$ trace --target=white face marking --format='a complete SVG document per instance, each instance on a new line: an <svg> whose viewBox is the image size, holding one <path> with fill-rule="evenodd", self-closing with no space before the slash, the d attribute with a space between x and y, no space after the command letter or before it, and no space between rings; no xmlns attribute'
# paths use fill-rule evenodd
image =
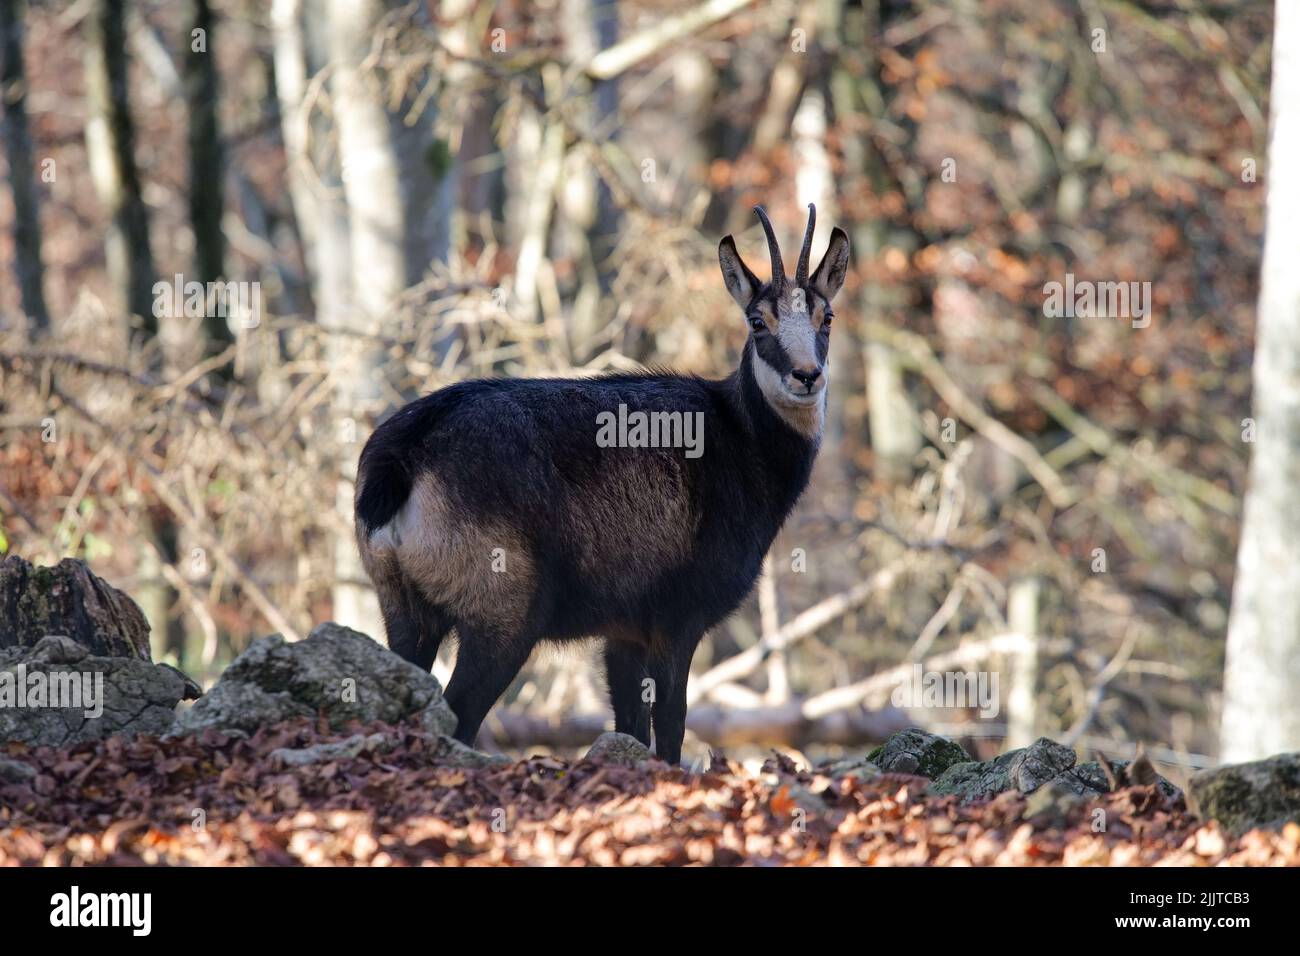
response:
<svg viewBox="0 0 1300 956"><path fill-rule="evenodd" d="M796 369L817 367L816 339L817 331L812 324L812 317L806 306L801 310L790 306L783 300L778 307L779 322L777 333L778 340Z"/></svg>
<svg viewBox="0 0 1300 956"><path fill-rule="evenodd" d="M762 393L775 412L795 431L809 440L817 440L822 432L825 418L826 390L823 385L815 390L811 396L797 397L792 393L775 370L755 354L754 369L755 377Z"/></svg>
<svg viewBox="0 0 1300 956"><path fill-rule="evenodd" d="M814 441L821 433L824 424L827 376L824 367L810 394L803 385L789 375L783 376L764 361L756 350L754 365L756 380L769 404L796 432ZM778 320L776 334L778 341L795 368L814 368L819 366L817 355L817 331L805 290L796 287L782 296L777 305Z"/></svg>

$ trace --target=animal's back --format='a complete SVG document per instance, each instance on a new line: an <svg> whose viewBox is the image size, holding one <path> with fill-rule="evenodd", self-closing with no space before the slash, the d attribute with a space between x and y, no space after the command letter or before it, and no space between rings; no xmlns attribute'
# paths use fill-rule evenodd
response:
<svg viewBox="0 0 1300 956"><path fill-rule="evenodd" d="M750 583L740 580L727 588L703 537L718 519L743 527L734 499L744 481L744 467L726 473L728 435L736 428L735 410L710 382L679 376L623 375L581 380L502 380L459 383L411 404L377 428L361 457L358 502L358 536L367 565L396 565L428 601L493 631L512 631L528 621L541 638L567 638L595 632L643 629L687 604L693 613L726 613L742 598ZM692 437L699 457L691 457L685 447L622 447L598 442L602 412L617 420L652 412L676 414L677 438Z"/></svg>

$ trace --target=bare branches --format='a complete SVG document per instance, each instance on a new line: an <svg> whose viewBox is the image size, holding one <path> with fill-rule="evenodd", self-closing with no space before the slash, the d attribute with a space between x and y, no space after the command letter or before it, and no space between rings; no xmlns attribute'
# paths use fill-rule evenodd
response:
<svg viewBox="0 0 1300 956"><path fill-rule="evenodd" d="M607 80L615 77L677 41L700 31L728 17L751 4L754 0L708 0L700 5L682 13L671 16L595 55L584 69L592 79Z"/></svg>
<svg viewBox="0 0 1300 956"><path fill-rule="evenodd" d="M1236 516L1241 504L1235 496L1209 481L1181 470L1166 461L1147 459L1134 454L1131 449L1123 447L1104 429L1085 418L1043 383L1036 383L1032 388L1033 398L1042 408L1095 453L1124 465L1136 467L1152 483L1176 496L1191 498L1228 516Z"/></svg>
<svg viewBox="0 0 1300 956"><path fill-rule="evenodd" d="M1046 462L1033 445L984 411L977 403L968 397L935 356L927 342L918 336L873 321L868 330L873 337L890 342L898 351L903 359L921 373L940 396L964 421L1022 463L1057 508L1066 508L1076 500L1077 492L1069 487L1059 473Z"/></svg>
<svg viewBox="0 0 1300 956"><path fill-rule="evenodd" d="M801 613L770 637L765 637L752 647L728 659L691 681L688 690L688 701L692 703L704 697L715 687L744 677L753 672L773 653L814 634L828 624L861 605L871 598L889 590L902 573L904 563L900 561L883 568L870 578L848 591L825 600Z"/></svg>
<svg viewBox="0 0 1300 956"><path fill-rule="evenodd" d="M803 709L806 717L816 718L887 693L910 675L917 664L909 662L876 674L869 678L821 693L805 702ZM1020 654L1030 649L1031 638L1018 633L1004 633L980 641L964 644L949 652L931 657L920 664L924 671L942 671L965 668L994 656ZM1062 639L1039 642L1039 648L1049 653L1060 653L1070 650L1070 642Z"/></svg>
<svg viewBox="0 0 1300 956"><path fill-rule="evenodd" d="M810 718L802 701L795 699L783 704L746 707L705 704L689 709L686 722L688 731L714 747L734 747L746 745L804 747L814 745L862 746L879 741L911 725L907 716L894 708L874 710L852 707ZM505 709L489 717L484 726L500 747L549 746L559 748L584 748L611 725L609 716L601 711L550 716Z"/></svg>

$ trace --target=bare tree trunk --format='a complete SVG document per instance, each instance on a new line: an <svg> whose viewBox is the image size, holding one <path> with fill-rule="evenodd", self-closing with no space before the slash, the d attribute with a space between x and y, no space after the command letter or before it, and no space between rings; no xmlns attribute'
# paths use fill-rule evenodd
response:
<svg viewBox="0 0 1300 956"><path fill-rule="evenodd" d="M348 215L343 191L342 172L332 124L326 121L319 98L325 96L321 72L329 62L328 0L275 0L272 13L275 36L275 74L287 163L289 189L302 242L317 322L326 329L343 329L348 323L351 304L351 257ZM367 605L364 578L352 540L345 536L333 543L336 584L334 590L335 618L378 638L382 632L372 594ZM340 442L339 480L335 505L342 527L351 527L351 496L355 478L355 462L360 449L355 423L341 397L332 426ZM347 383L356 376L340 369L340 381Z"/></svg>
<svg viewBox="0 0 1300 956"><path fill-rule="evenodd" d="M1006 696L1007 723L1008 727L1006 745L1009 749L1029 746L1038 737L1037 682L1039 663L1038 647L1040 582L1038 578L1030 577L1015 582L1010 586L1008 600L1008 624L1012 632L1022 634L1027 640L1026 651L1012 656L1009 669L1010 683Z"/></svg>
<svg viewBox="0 0 1300 956"><path fill-rule="evenodd" d="M861 320L860 348L867 389L870 439L877 475L889 481L905 480L911 472L913 460L923 444L917 416L906 389L900 358L891 346L872 337L868 330L874 322L886 322L906 304L899 290L874 282L864 283L857 305ZM870 56L882 27L879 0L871 0L860 9L845 9L839 51L855 54L862 50L868 61L862 76L855 76L843 59L837 62L831 82L836 113L844 117L878 117L884 114L885 104L877 78L878 63ZM890 188L882 157L868 139L865 129L849 130L843 141L847 169L866 180L864 187L878 194ZM888 223L873 218L856 221L851 227L856 256L862 261L873 261L891 240Z"/></svg>
<svg viewBox="0 0 1300 956"><path fill-rule="evenodd" d="M26 11L26 0L5 0L0 6L0 108L3 112L0 128L5 144L15 211L14 218L15 271L21 296L21 305L29 320L34 338L48 334L50 322L44 295L38 193L35 185L32 147L25 106L27 84L23 56L23 17Z"/></svg>
<svg viewBox="0 0 1300 956"><path fill-rule="evenodd" d="M137 317L146 336L154 337L159 329L152 307L155 266L150 248L148 220L133 152L134 130L129 104L127 38L125 23L126 0L93 0L89 5L85 59L86 89L89 111L85 136L92 177L98 196L111 216L105 244L107 267L117 300L116 304L125 314Z"/></svg>
<svg viewBox="0 0 1300 956"><path fill-rule="evenodd" d="M1220 757L1226 761L1245 761L1300 748L1300 650L1300 512L1295 503L1295 489L1300 486L1300 324L1300 276L1294 257L1300 246L1300 184L1293 172L1300 160L1300 5L1280 1L1276 7L1271 103L1272 112L1266 230L1254 367L1254 412L1257 437L1251 463L1227 641Z"/></svg>
<svg viewBox="0 0 1300 956"><path fill-rule="evenodd" d="M286 156L288 187L310 281L311 295L317 320L326 327L336 327L344 320L350 299L350 258L347 213L332 125L326 120L319 103L308 97L325 94L311 85L329 61L325 22L325 0L275 0L272 11L276 89Z"/></svg>
<svg viewBox="0 0 1300 956"><path fill-rule="evenodd" d="M150 246L148 218L134 156L134 127L130 107L125 0L92 0L86 21L85 82L89 110L85 134L88 158L96 193L111 218L105 241L106 265L118 310L136 319L145 339L157 338L160 324L153 311L153 286L157 276ZM169 516L145 517L143 531L154 544L142 549L138 570L142 584L136 595L151 624L156 659L183 655L183 632L171 613L179 595L163 578L162 563L177 564L177 528Z"/></svg>
<svg viewBox="0 0 1300 956"><path fill-rule="evenodd" d="M184 64L185 93L188 107L189 127L190 218L194 234L196 279L205 284L223 279L225 273L225 239L222 227L224 204L224 165L218 118L218 76L215 63L214 38L215 18L208 0L191 0L189 45ZM205 312L204 327L209 353L218 352L235 340L228 319L210 306Z"/></svg>
<svg viewBox="0 0 1300 956"><path fill-rule="evenodd" d="M455 178L448 168L435 169L431 158L438 154L432 105L426 103L417 116L409 116L409 102L393 107L382 76L362 66L388 13L406 4L390 0L328 0L328 21L334 113L350 228L351 262L365 269L365 281L353 283L350 310L331 314L331 329L352 334L331 336L331 363L340 384L335 409L340 424L351 422L342 451L336 503L344 527L351 527L357 455L368 434L367 420L378 413L383 352L369 337L382 330L384 320L403 290L421 280L434 262L448 259L450 209L455 195ZM335 544L334 614L337 621L377 636L384 632L376 598L365 577L353 539L348 535ZM415 8L420 24L428 26L427 9Z"/></svg>
<svg viewBox="0 0 1300 956"><path fill-rule="evenodd" d="M596 350L595 338L612 316L611 292L614 272L610 260L618 240L621 216L607 184L587 158L589 150L599 149L601 143L619 138L619 98L618 77L580 82L579 92L591 100L583 121L595 136L596 143L578 143L566 158L567 169L562 179L559 198L568 247L565 251L579 263L580 285L574 301L568 331L571 351L577 363L588 361ZM617 0L566 0L560 5L569 60L583 64L616 44L620 30Z"/></svg>
<svg viewBox="0 0 1300 956"><path fill-rule="evenodd" d="M546 261L556 190L562 177L564 153L564 133L560 123L539 116L530 110L525 112L520 121L521 126L512 155L512 182L519 200L511 205L519 233L514 281L514 296L519 315L529 321L536 321L541 313L540 302L543 265Z"/></svg>

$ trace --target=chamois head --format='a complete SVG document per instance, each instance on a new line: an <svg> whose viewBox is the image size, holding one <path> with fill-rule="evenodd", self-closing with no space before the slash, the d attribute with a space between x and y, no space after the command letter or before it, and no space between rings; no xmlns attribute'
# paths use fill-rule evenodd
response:
<svg viewBox="0 0 1300 956"><path fill-rule="evenodd" d="M768 217L761 206L755 208L767 237L771 262L771 279L762 284L741 258L730 234L719 244L719 261L727 289L744 313L753 343L755 376L768 402L784 413L822 406L827 381L826 364L833 313L830 305L844 282L850 254L847 233L837 227L833 230L827 251L815 271L809 274L809 261L816 217L815 205L810 204L806 230L794 277L787 277L781 253Z"/></svg>

